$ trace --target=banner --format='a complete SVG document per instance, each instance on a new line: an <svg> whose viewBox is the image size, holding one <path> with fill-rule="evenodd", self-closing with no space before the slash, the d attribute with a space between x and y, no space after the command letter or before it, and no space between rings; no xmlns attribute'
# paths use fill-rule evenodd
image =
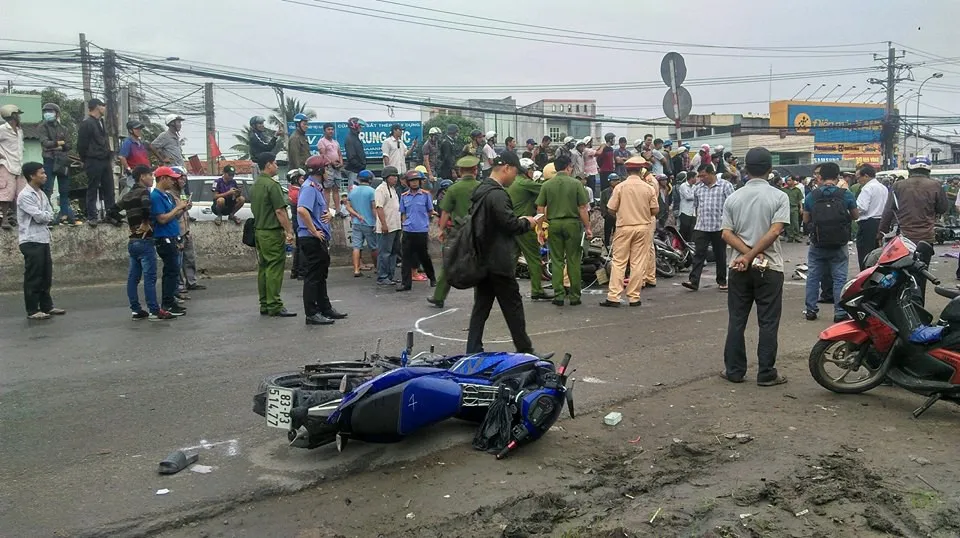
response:
<svg viewBox="0 0 960 538"><path fill-rule="evenodd" d="M383 156L382 151L382 142L391 136L391 126L397 124L404 128L402 140L410 148L414 140L418 140L422 145L423 141L422 130L422 123L417 121L369 121L359 134L367 160L381 160ZM328 122L320 121L309 121L306 134L312 152L317 151L317 143L323 136L323 125ZM349 131L346 122L329 122L334 125L334 137L340 145L341 151L345 155L345 141ZM294 122L288 122L288 136L296 130Z"/></svg>

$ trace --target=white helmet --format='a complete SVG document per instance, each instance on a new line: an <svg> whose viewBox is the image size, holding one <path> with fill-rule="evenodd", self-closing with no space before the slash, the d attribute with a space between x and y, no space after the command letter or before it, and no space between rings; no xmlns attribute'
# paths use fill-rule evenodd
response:
<svg viewBox="0 0 960 538"><path fill-rule="evenodd" d="M528 158L523 158L519 161L522 168L529 170L535 167L535 164L533 160Z"/></svg>
<svg viewBox="0 0 960 538"><path fill-rule="evenodd" d="M432 135L437 134L437 135L441 134L441 130L437 127L432 127L429 131L429 133L427 134Z"/></svg>
<svg viewBox="0 0 960 538"><path fill-rule="evenodd" d="M534 172L532 180L536 181L541 181L543 178L543 172L538 170Z"/></svg>
<svg viewBox="0 0 960 538"><path fill-rule="evenodd" d="M563 139L563 143L566 144L567 144L573 141L575 139L571 136L568 136Z"/></svg>
<svg viewBox="0 0 960 538"><path fill-rule="evenodd" d="M724 150L724 146L722 145L717 145L714 149L715 152L720 152L721 154Z"/></svg>
<svg viewBox="0 0 960 538"><path fill-rule="evenodd" d="M0 116L4 119L8 119L17 114L21 114L24 112L16 105L8 104L6 105L0 106Z"/></svg>
<svg viewBox="0 0 960 538"><path fill-rule="evenodd" d="M582 141L583 144L588 145L593 141L591 140L593 140L591 136L586 136Z"/></svg>
<svg viewBox="0 0 960 538"><path fill-rule="evenodd" d="M164 124L168 126L175 121L178 120L184 121L184 119L181 115L177 114L169 114L167 115L166 115L164 120Z"/></svg>
<svg viewBox="0 0 960 538"><path fill-rule="evenodd" d="M485 137L487 139L495 138L497 135L496 131L491 131L493 130L486 132Z"/></svg>
<svg viewBox="0 0 960 538"><path fill-rule="evenodd" d="M297 168L288 171L286 176L289 181L292 181L298 177L306 176L306 172L303 169Z"/></svg>

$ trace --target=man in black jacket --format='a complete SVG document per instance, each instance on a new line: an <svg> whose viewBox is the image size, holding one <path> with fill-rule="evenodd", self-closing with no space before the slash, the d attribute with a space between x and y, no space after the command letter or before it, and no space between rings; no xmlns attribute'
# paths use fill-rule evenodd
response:
<svg viewBox="0 0 960 538"><path fill-rule="evenodd" d="M279 127L274 137L270 137L265 130L265 119L261 116L255 116L250 118L249 122L250 128L250 135L248 144L250 157L254 162L253 177L257 178L261 171L257 165L258 158L261 154L274 152L284 133L284 126Z"/></svg>
<svg viewBox="0 0 960 538"><path fill-rule="evenodd" d="M459 132L459 127L455 124L449 124L446 129L446 133L440 144L439 166L437 171L433 171L441 179L446 179L455 180L454 171L454 167L458 157L456 138Z"/></svg>
<svg viewBox="0 0 960 538"><path fill-rule="evenodd" d="M346 155L346 159L345 168L348 173L348 184L351 190L357 183L357 177L360 172L366 169L366 158L363 144L359 137L359 134L365 125L364 121L355 117L351 117L347 122L349 131L344 143Z"/></svg>
<svg viewBox="0 0 960 538"><path fill-rule="evenodd" d="M487 276L474 288L474 304L470 320L466 353L483 352L482 338L485 324L495 299L500 306L517 352L533 353L532 342L527 334L521 296L515 276L516 259L514 254L516 237L530 230L537 222L535 217L528 216L518 217L514 214L512 202L505 188L511 185L518 173L525 173L516 154L507 152L494 159L490 176L484 179L476 189L471 199L475 207L472 213L473 225L478 241L479 259L486 261Z"/></svg>
<svg viewBox="0 0 960 538"><path fill-rule="evenodd" d="M112 165L112 155L102 119L106 110L104 102L94 97L88 103L88 115L78 128L77 150L87 175L88 183L86 195L86 211L89 225L96 226L99 222L97 207L98 194L103 206L106 220L116 225L122 224L115 216L115 189Z"/></svg>

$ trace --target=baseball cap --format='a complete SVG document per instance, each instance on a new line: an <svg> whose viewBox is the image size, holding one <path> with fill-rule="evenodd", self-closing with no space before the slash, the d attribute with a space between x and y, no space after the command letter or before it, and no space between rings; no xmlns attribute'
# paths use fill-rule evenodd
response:
<svg viewBox="0 0 960 538"><path fill-rule="evenodd" d="M155 178L165 177L178 178L183 175L174 170L170 167L166 166L162 166L157 168L154 172Z"/></svg>
<svg viewBox="0 0 960 538"><path fill-rule="evenodd" d="M357 175L358 181L365 182L371 182L374 176L372 172L368 170L361 170Z"/></svg>
<svg viewBox="0 0 960 538"><path fill-rule="evenodd" d="M527 138L526 144L530 145L531 144L535 145L536 143L536 142L533 138L529 138L528 140Z"/></svg>
<svg viewBox="0 0 960 538"><path fill-rule="evenodd" d="M514 152L504 152L493 160L492 166L500 166L504 165L516 167L520 173L526 173L526 168L521 165L519 157Z"/></svg>
<svg viewBox="0 0 960 538"><path fill-rule="evenodd" d="M236 170L234 166L228 165L223 168L223 173L226 174L230 175L234 175L236 174Z"/></svg>
<svg viewBox="0 0 960 538"><path fill-rule="evenodd" d="M762 166L772 166L772 155L766 148L761 147L750 148L745 157L745 164L749 166L753 165Z"/></svg>

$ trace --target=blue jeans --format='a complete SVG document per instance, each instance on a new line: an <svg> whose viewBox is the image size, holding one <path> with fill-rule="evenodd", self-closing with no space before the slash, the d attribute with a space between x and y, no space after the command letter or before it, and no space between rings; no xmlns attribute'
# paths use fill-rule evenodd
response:
<svg viewBox="0 0 960 538"><path fill-rule="evenodd" d="M157 273L157 253L154 241L151 237L150 239L132 239L128 242L129 266L127 285L127 291L131 312L141 312L141 307L138 294L138 286L142 276L144 284L144 298L150 313L157 313L160 307L157 301L156 287Z"/></svg>
<svg viewBox="0 0 960 538"><path fill-rule="evenodd" d="M835 248L823 248L810 245L807 260L808 270L805 293L805 305L807 312L818 312L817 300L819 295L821 279L825 277L833 283L834 314L835 318L846 315L846 313L840 304L841 298L841 291L846 282L848 274L848 252L846 246Z"/></svg>
<svg viewBox="0 0 960 538"><path fill-rule="evenodd" d="M392 232L378 234L379 238L378 263L378 282L383 283L388 283L393 282L399 248L399 240L400 230Z"/></svg>
<svg viewBox="0 0 960 538"><path fill-rule="evenodd" d="M161 281L161 304L163 308L168 309L176 305L175 295L178 287L180 272L179 260L180 256L176 238L155 238L156 251L159 258L163 261L163 265Z"/></svg>
<svg viewBox="0 0 960 538"><path fill-rule="evenodd" d="M49 199L52 195L55 178L58 186L59 200L60 209L58 214L60 218L66 217L71 222L75 220L75 215L70 205L69 195L70 191L70 181L67 172L55 174L53 170L53 159L44 157L43 161L44 169L48 178L43 190L47 195Z"/></svg>

